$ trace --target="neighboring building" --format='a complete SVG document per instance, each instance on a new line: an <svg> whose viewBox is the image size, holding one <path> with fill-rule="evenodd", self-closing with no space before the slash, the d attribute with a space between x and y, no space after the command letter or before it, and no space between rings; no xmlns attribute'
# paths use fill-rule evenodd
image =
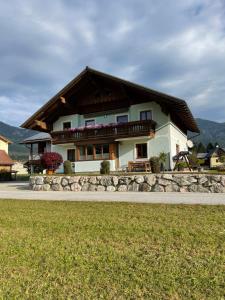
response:
<svg viewBox="0 0 225 300"><path fill-rule="evenodd" d="M12 160L8 154L8 145L12 143L9 139L6 138L1 135L0 136L0 172L3 171L5 171L10 172L12 169L13 164L14 164Z"/></svg>
<svg viewBox="0 0 225 300"><path fill-rule="evenodd" d="M51 138L50 134L43 132L42 132L35 134L35 135L25 139L20 143L26 145L26 147L28 147L30 152L28 160L24 165L31 173L38 171L39 168L41 164L41 155L45 153L46 152L50 152L51 150Z"/></svg>
<svg viewBox="0 0 225 300"><path fill-rule="evenodd" d="M101 160L110 160L111 170L125 170L129 161L145 161L161 152L165 152L167 156L166 169L172 169L174 163L172 157L180 151L187 151L187 131L199 132L198 127L185 101L147 88L98 71L91 69L87 68L68 84L24 123L21 127L49 133L52 139L51 150L62 154L64 160L69 160L74 162L76 172L99 171Z"/></svg>
<svg viewBox="0 0 225 300"><path fill-rule="evenodd" d="M210 168L214 169L225 164L221 158L224 157L225 157L225 148L222 148L218 146L211 150L207 153L198 153L196 158L204 160L205 163L204 164L206 167L207 165L209 169Z"/></svg>
<svg viewBox="0 0 225 300"><path fill-rule="evenodd" d="M209 164L210 168L218 168L216 167L220 166L224 165L224 163L221 158L221 157L225 157L225 149L220 147L216 147L210 151L208 155L209 160Z"/></svg>

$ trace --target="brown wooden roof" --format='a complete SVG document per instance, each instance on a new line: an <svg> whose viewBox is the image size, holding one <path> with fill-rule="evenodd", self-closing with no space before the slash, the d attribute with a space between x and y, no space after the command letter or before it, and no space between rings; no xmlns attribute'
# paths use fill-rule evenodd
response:
<svg viewBox="0 0 225 300"><path fill-rule="evenodd" d="M12 160L9 156L4 150L0 150L0 166L10 166L14 164Z"/></svg>
<svg viewBox="0 0 225 300"><path fill-rule="evenodd" d="M59 116L77 113L81 114L112 110L129 106L132 104L153 101L159 104L165 113L170 113L172 121L180 128L185 131L199 132L199 129L186 102L183 100L148 88L101 72L90 68L86 67L81 73L70 82L34 114L20 126L26 128L49 132L52 130L51 125ZM49 127L40 129L37 125L37 121L45 122Z"/></svg>

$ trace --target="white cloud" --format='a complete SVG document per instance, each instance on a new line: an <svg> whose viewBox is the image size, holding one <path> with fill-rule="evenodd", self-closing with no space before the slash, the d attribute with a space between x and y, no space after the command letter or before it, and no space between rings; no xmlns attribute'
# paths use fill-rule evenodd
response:
<svg viewBox="0 0 225 300"><path fill-rule="evenodd" d="M206 118L225 121L224 113L225 105L225 6L222 0L196 0L176 1L170 0L166 1L132 0L111 1L103 0L58 0L54 1L48 0L43 3L37 0L0 1L0 36L1 40L0 57L0 101L1 105L0 119L15 125L22 123L27 117L61 88L87 65L97 68L101 70L183 98L187 100L196 116Z"/></svg>

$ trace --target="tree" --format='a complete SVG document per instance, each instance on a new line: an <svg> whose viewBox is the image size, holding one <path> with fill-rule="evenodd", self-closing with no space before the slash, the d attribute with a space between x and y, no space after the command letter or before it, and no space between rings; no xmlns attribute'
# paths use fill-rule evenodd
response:
<svg viewBox="0 0 225 300"><path fill-rule="evenodd" d="M206 149L208 153L209 151L210 153L210 150L214 149L214 147L212 143L210 142L209 142Z"/></svg>
<svg viewBox="0 0 225 300"><path fill-rule="evenodd" d="M206 149L204 145L200 142L197 147L197 153L205 153L206 151Z"/></svg>
<svg viewBox="0 0 225 300"><path fill-rule="evenodd" d="M214 148L215 146L215 148L219 146L218 142L215 142Z"/></svg>
<svg viewBox="0 0 225 300"><path fill-rule="evenodd" d="M55 171L60 165L63 161L63 160L62 156L58 153L54 152L47 152L43 154L41 158L41 162L43 166L45 169Z"/></svg>

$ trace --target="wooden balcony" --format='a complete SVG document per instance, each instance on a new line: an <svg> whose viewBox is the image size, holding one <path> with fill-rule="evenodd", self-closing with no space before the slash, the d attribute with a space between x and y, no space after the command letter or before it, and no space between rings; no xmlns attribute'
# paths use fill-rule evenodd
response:
<svg viewBox="0 0 225 300"><path fill-rule="evenodd" d="M154 135L155 131L156 122L152 120L148 120L144 121L138 121L116 124L112 124L100 126L79 128L62 131L57 131L51 132L52 139L52 143L55 144L73 143L78 144L83 142L90 143L94 141L99 141L99 142L103 141L107 142L107 141L111 142L121 138L137 137L142 136L149 136L149 137Z"/></svg>

